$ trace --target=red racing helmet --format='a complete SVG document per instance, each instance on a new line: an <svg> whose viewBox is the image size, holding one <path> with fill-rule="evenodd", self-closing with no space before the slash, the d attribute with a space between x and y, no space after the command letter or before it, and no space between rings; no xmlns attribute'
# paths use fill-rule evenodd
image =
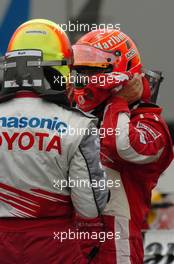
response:
<svg viewBox="0 0 174 264"><path fill-rule="evenodd" d="M120 72L124 72L128 71L133 72L140 72L142 66L139 52L135 44L131 38L122 32L117 30L107 30L103 32L103 30L95 30L88 33L81 37L73 47L74 55L74 66L88 66L106 68L108 64L113 66L112 71ZM86 52L84 51L86 48Z"/></svg>
<svg viewBox="0 0 174 264"><path fill-rule="evenodd" d="M117 78L120 78L119 73L123 79L123 85L128 80L127 77L134 73L141 73L142 66L139 52L135 44L129 36L120 31L116 30L105 30L103 33L103 30L96 30L88 33L81 37L76 43L73 47L74 59L74 67L79 70L83 70L87 69L91 71L90 76L90 80L92 79L91 74L93 71L95 76L96 69L104 75L106 74L106 77L111 74L113 77L113 83L106 83L106 85L102 85L98 82L96 85L89 83L79 86L73 88L74 99L77 104L79 108L86 112L92 110L109 98L111 94L110 90L118 86Z"/></svg>

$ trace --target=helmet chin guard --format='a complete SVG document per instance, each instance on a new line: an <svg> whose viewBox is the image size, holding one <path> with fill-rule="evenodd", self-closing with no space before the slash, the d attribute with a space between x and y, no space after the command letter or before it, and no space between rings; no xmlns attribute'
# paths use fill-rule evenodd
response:
<svg viewBox="0 0 174 264"><path fill-rule="evenodd" d="M36 93L40 96L46 99L51 97L51 96L55 97L55 95L65 94L65 91L58 91L54 90L49 87L46 87L46 83L44 80L44 75L43 66L62 66L70 64L69 60L63 59L65 60L47 61L43 61L43 55L41 50L17 50L15 51L7 52L4 57L0 58L0 68L3 72L2 88L0 92L0 101L4 101L9 99L15 96L16 92L24 90L32 91Z"/></svg>

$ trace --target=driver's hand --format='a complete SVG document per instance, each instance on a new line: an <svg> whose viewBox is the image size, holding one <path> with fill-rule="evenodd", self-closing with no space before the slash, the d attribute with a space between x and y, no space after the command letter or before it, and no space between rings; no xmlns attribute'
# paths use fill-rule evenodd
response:
<svg viewBox="0 0 174 264"><path fill-rule="evenodd" d="M124 99L129 103L127 104L131 104L141 99L143 92L143 88L142 75L137 73L135 73L133 78L127 82L127 84L118 92L114 95L117 96L122 97Z"/></svg>

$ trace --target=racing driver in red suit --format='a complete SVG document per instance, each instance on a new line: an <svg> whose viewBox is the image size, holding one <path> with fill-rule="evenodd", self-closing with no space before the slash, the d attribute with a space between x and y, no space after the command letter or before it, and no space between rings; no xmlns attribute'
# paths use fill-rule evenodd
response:
<svg viewBox="0 0 174 264"><path fill-rule="evenodd" d="M73 47L74 55L74 68L77 70L78 76L89 77L87 81L72 85L73 97L78 107L85 112L90 112L99 117L100 123L100 127L106 132L104 137L101 137L101 153L102 161L109 179L114 183L116 179L120 182L120 187L113 186L109 186L111 191L111 198L105 209L101 220L104 224L104 229L106 233L115 234L119 231L120 239L114 235L101 244L99 252L94 259L95 263L116 264L143 264L143 248L141 231L148 211L150 206L151 192L156 185L159 177L172 161L173 157L172 141L166 124L164 120L161 116L162 109L152 101L152 91L148 81L142 71L142 66L139 53L134 43L129 36L120 31L114 30L106 30L105 32L97 31L92 31L83 36ZM94 224L78 219L79 227L83 230L88 231L97 229L97 219ZM81 241L84 252L88 254L96 242L92 241Z"/></svg>

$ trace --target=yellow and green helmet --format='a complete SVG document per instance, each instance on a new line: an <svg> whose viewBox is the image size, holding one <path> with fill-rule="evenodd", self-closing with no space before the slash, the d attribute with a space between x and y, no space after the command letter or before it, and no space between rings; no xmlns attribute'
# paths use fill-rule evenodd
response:
<svg viewBox="0 0 174 264"><path fill-rule="evenodd" d="M24 49L37 49L42 50L43 56L43 61L67 60L72 60L72 51L70 42L65 32L55 23L49 20L43 19L33 19L24 23L18 27L12 36L9 43L7 51L12 51ZM70 69L69 65L65 65L61 66L51 66L58 71L66 78L70 74Z"/></svg>

